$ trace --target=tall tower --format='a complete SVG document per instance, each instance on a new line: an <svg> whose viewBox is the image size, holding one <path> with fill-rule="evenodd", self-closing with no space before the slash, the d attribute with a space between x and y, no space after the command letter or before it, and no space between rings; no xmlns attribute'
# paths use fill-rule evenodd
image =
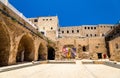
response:
<svg viewBox="0 0 120 78"><path fill-rule="evenodd" d="M37 26L39 31L43 34L50 39L54 41L56 41L57 34L58 32L57 33L59 23L58 25L58 16L42 16L44 17L30 18L29 19L30 21Z"/></svg>

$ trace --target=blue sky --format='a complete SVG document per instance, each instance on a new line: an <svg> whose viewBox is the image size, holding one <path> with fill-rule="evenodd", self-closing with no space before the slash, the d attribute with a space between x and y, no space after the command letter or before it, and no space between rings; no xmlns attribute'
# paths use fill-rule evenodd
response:
<svg viewBox="0 0 120 78"><path fill-rule="evenodd" d="M9 2L21 12L27 17L29 18L31 17L48 16L53 16L58 15L59 19L59 22L60 26L65 26L86 25L103 24L114 24L118 22L119 19L120 21L120 0L9 0Z"/></svg>

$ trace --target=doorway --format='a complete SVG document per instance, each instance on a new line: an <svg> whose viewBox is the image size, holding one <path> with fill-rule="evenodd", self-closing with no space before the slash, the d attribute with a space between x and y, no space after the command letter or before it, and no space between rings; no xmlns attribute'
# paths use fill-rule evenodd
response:
<svg viewBox="0 0 120 78"><path fill-rule="evenodd" d="M54 48L50 47L48 47L48 60L55 60L55 52Z"/></svg>
<svg viewBox="0 0 120 78"><path fill-rule="evenodd" d="M98 59L102 59L102 53L97 53L98 57Z"/></svg>

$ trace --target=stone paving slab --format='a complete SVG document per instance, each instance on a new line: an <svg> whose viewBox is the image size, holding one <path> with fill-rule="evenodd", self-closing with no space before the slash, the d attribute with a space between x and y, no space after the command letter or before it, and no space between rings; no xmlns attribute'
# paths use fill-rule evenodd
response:
<svg viewBox="0 0 120 78"><path fill-rule="evenodd" d="M120 69L115 68L100 64L82 64L82 62L78 60L76 60L76 64L41 64L33 66L27 67L20 69L4 72L0 73L0 78L120 78Z"/></svg>
<svg viewBox="0 0 120 78"><path fill-rule="evenodd" d="M8 66L0 67L0 73L3 72L15 70L27 67L37 65L44 64L48 62L46 61L37 61L35 62L29 62L15 65Z"/></svg>
<svg viewBox="0 0 120 78"><path fill-rule="evenodd" d="M113 62L107 61L103 64L109 66L120 69L120 63L118 62Z"/></svg>
<svg viewBox="0 0 120 78"><path fill-rule="evenodd" d="M100 64L102 65L98 64L86 64L84 65L87 70L93 75L94 75L95 78L120 78L120 69L111 67L104 65Z"/></svg>

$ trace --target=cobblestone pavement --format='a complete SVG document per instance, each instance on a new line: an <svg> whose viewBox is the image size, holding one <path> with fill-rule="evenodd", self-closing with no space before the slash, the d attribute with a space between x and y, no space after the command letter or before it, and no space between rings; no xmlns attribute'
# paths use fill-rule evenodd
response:
<svg viewBox="0 0 120 78"><path fill-rule="evenodd" d="M78 61L77 60L76 64L42 64L29 67L27 67L15 70L4 72L0 73L0 78L120 78L120 69L115 68L104 65L98 64L100 65L92 64L86 64L84 65L80 63L82 62Z"/></svg>

